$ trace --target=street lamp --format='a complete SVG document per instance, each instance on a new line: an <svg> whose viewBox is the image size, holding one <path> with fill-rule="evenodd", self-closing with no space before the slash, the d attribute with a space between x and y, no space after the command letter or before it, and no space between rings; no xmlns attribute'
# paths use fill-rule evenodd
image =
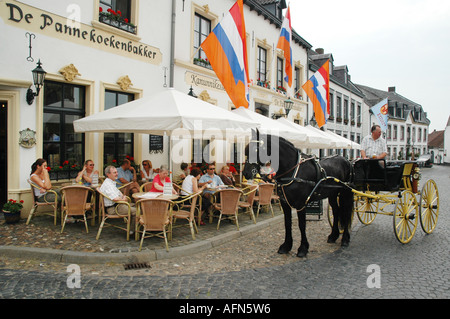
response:
<svg viewBox="0 0 450 319"><path fill-rule="evenodd" d="M284 106L286 114L286 116L287 118L290 111L293 107L294 103L295 102L291 101L290 96L288 99L284 100Z"/></svg>
<svg viewBox="0 0 450 319"><path fill-rule="evenodd" d="M36 88L36 92L32 92L31 85L27 92L26 99L28 104L31 105L33 102L35 97L39 95L40 90L43 86L46 74L46 71L41 67L41 63L39 59L39 63L38 61L37 66L32 72L33 76L33 82Z"/></svg>
<svg viewBox="0 0 450 319"><path fill-rule="evenodd" d="M192 85L189 90L188 95L193 97L196 98L197 98L197 96L193 91Z"/></svg>

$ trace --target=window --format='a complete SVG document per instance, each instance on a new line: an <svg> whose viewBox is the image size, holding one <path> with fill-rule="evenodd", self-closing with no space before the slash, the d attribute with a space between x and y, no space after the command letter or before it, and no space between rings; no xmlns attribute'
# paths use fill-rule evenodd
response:
<svg viewBox="0 0 450 319"><path fill-rule="evenodd" d="M257 68L257 77L258 85L264 87L268 87L268 84L266 76L267 70L267 50L259 46L258 47Z"/></svg>
<svg viewBox="0 0 450 319"><path fill-rule="evenodd" d="M342 98L339 96L337 96L336 99L336 104L337 112L336 116L338 121L342 121Z"/></svg>
<svg viewBox="0 0 450 319"><path fill-rule="evenodd" d="M203 41L207 38L211 31L211 21L200 15L196 12L194 19L194 52L196 52L194 56L194 64L201 66L212 69L207 59L206 55L200 46Z"/></svg>
<svg viewBox="0 0 450 319"><path fill-rule="evenodd" d="M346 99L344 99L344 120L348 121L349 117L349 109L348 100Z"/></svg>
<svg viewBox="0 0 450 319"><path fill-rule="evenodd" d="M353 126L355 123L355 103L353 100L351 103L350 115L350 119Z"/></svg>
<svg viewBox="0 0 450 319"><path fill-rule="evenodd" d="M279 57L277 57L277 89L280 90L286 90L284 89L283 80L283 59Z"/></svg>
<svg viewBox="0 0 450 319"><path fill-rule="evenodd" d="M393 127L393 140L395 141L397 140L398 132L398 127L399 126L395 125Z"/></svg>
<svg viewBox="0 0 450 319"><path fill-rule="evenodd" d="M357 122L359 126L361 123L361 105L359 102L357 105Z"/></svg>
<svg viewBox="0 0 450 319"><path fill-rule="evenodd" d="M294 90L295 88L294 94L295 92L294 96L298 99L302 99L301 88L301 81L300 68L296 67L295 66L294 77Z"/></svg>
<svg viewBox="0 0 450 319"><path fill-rule="evenodd" d="M401 126L400 133L400 140L403 141L404 141L405 137L405 127L403 126Z"/></svg>
<svg viewBox="0 0 450 319"><path fill-rule="evenodd" d="M330 112L329 119L332 120L334 119L334 94L332 93L330 93Z"/></svg>
<svg viewBox="0 0 450 319"><path fill-rule="evenodd" d="M52 168L62 166L64 162L68 161L70 165L77 165L82 166L84 159L84 134L74 132L73 123L74 121L85 117L85 87L63 83L49 81L45 81L44 87L43 142L43 157L47 160L48 166Z"/></svg>
<svg viewBox="0 0 450 319"><path fill-rule="evenodd" d="M112 164L113 160L120 162L128 155L133 157L134 151L134 134L130 133L104 133L104 164L107 165ZM126 93L107 90L105 93L105 110L115 107L134 100L134 95Z"/></svg>
<svg viewBox="0 0 450 319"><path fill-rule="evenodd" d="M387 136L387 140L391 140L392 132L392 125L388 125Z"/></svg>
<svg viewBox="0 0 450 319"><path fill-rule="evenodd" d="M100 10L99 21L109 25L135 34L137 30L135 25L132 23L131 12L131 0L100 0Z"/></svg>

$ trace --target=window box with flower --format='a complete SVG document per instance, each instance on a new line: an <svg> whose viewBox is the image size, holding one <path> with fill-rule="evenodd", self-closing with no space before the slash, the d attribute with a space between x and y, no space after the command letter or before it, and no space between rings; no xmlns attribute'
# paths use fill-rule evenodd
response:
<svg viewBox="0 0 450 319"><path fill-rule="evenodd" d="M194 64L205 68L212 69L211 65L210 64L210 63L206 57L206 59L200 58L194 58Z"/></svg>
<svg viewBox="0 0 450 319"><path fill-rule="evenodd" d="M47 167L48 173L49 171L49 176L51 180L63 180L76 178L81 168L77 163L71 163L71 162L67 160L63 162L62 166Z"/></svg>
<svg viewBox="0 0 450 319"><path fill-rule="evenodd" d="M11 224L16 223L20 221L20 216L24 201L22 200L18 201L11 199L9 199L3 206L2 210L4 215L5 221L7 224Z"/></svg>
<svg viewBox="0 0 450 319"><path fill-rule="evenodd" d="M277 89L278 92L281 93L286 93L286 88L285 88L282 86L278 86Z"/></svg>
<svg viewBox="0 0 450 319"><path fill-rule="evenodd" d="M120 10L116 11L108 8L107 12L104 12L102 7L100 7L99 10L99 22L101 22L119 29L135 34L137 33L137 28L134 24L130 22L128 18L124 18L121 11Z"/></svg>
<svg viewBox="0 0 450 319"><path fill-rule="evenodd" d="M270 83L270 81L264 80L262 80L258 79L257 81L257 85L261 87L270 89L271 88Z"/></svg>

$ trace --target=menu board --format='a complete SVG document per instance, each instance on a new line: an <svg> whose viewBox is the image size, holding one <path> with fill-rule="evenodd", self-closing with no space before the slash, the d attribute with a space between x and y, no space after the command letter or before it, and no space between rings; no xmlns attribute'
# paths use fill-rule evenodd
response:
<svg viewBox="0 0 450 319"><path fill-rule="evenodd" d="M163 136L157 135L149 135L149 153L163 153L163 149L164 143Z"/></svg>

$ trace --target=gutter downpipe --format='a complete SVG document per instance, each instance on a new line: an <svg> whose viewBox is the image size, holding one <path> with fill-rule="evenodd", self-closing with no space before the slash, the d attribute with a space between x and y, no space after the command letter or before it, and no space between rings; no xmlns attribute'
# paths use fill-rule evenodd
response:
<svg viewBox="0 0 450 319"><path fill-rule="evenodd" d="M170 61L170 76L169 87L172 88L174 87L174 64L175 44L175 34L176 14L176 0L172 0L172 13L171 30Z"/></svg>

